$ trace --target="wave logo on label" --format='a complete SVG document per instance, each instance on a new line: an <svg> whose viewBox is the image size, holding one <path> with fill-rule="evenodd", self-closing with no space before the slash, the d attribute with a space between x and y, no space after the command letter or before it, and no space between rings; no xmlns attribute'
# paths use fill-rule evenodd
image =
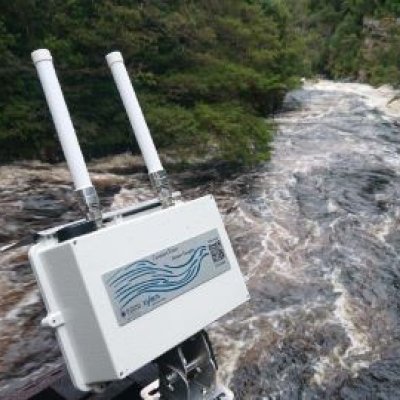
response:
<svg viewBox="0 0 400 400"><path fill-rule="evenodd" d="M226 256L217 230L212 230L165 249L103 275L103 280L118 322L123 325L149 312L171 300L222 274L230 268L229 262Z"/></svg>
<svg viewBox="0 0 400 400"><path fill-rule="evenodd" d="M180 265L167 265L160 267L150 260L142 260L132 264L125 270L116 274L108 284L114 288L115 298L123 309L125 307L139 296L146 293L153 293L170 292L179 289L193 281L199 273L203 259L210 254L209 253L206 246L201 246L195 250L190 258L184 263Z"/></svg>

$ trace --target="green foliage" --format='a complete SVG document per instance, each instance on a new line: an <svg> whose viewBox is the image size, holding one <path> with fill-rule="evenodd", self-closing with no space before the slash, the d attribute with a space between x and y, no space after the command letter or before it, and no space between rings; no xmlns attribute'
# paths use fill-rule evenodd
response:
<svg viewBox="0 0 400 400"><path fill-rule="evenodd" d="M0 1L0 55L2 59L0 70L0 157L1 161L30 157L51 160L60 159L60 153L38 80L30 60L31 50L46 47L52 51L60 80L85 154L90 157L126 150L131 142L128 122L104 60L105 53L117 49L122 52L158 147L177 149L183 158L198 153L246 163L267 159L273 126L266 122L266 117L279 107L286 92L297 84L297 77L305 67L304 60L305 42L292 27L288 8L283 0L265 1L217 0L189 1L100 0L96 1L70 0L52 0L45 2L37 0Z"/></svg>
<svg viewBox="0 0 400 400"><path fill-rule="evenodd" d="M236 160L246 163L258 162L267 158L270 150L269 144L271 139L271 125L249 113L239 105L235 105L231 103L224 103L216 105L200 104L196 106L195 113L198 120L200 129L204 132L212 132L209 142L218 152L219 148L218 143L223 143L223 152L222 156L231 161Z"/></svg>
<svg viewBox="0 0 400 400"><path fill-rule="evenodd" d="M330 70L332 76L336 78L347 77L353 76L355 71L358 71L360 60L359 58L360 44L359 32L353 28L357 25L357 17L352 14L347 14L341 23L339 23L329 42L329 56L328 63Z"/></svg>
<svg viewBox="0 0 400 400"><path fill-rule="evenodd" d="M400 19L400 0L287 0L287 4L291 12L291 21L302 33L307 44L306 56L312 73L321 73L335 79L347 78L370 82L374 84L391 83L397 86L400 84Z"/></svg>

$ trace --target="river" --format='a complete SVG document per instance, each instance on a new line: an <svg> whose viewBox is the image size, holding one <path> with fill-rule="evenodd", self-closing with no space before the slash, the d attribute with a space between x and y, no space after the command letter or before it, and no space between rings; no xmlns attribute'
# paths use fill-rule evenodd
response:
<svg viewBox="0 0 400 400"><path fill-rule="evenodd" d="M211 192L216 198L251 292L251 301L213 324L209 330L220 364L219 376L234 390L238 399L400 399L400 234L398 227L400 212L400 108L397 100L389 102L398 94L390 87L374 88L363 84L315 81L287 95L284 111L275 117L279 130L274 141L271 161L250 170L230 171L223 164L171 173L172 184L188 199ZM0 255L0 396L62 363L52 331L38 327L44 311L26 256L27 245ZM79 214L69 187L69 177L64 165L52 166L37 162L25 162L0 167L0 247L39 229L76 218ZM118 207L152 197L144 169L136 158L122 155L91 162L90 169L105 208Z"/></svg>

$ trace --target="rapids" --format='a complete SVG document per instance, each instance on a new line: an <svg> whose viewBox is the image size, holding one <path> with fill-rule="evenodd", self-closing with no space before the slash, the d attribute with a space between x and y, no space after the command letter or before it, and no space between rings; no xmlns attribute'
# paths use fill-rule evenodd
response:
<svg viewBox="0 0 400 400"><path fill-rule="evenodd" d="M400 109L396 92L388 86L376 89L367 85L320 81L310 82L287 96L284 111L275 117L279 129L274 141L271 161L250 170L232 171L224 165L204 166L171 174L172 185L188 199L211 192L216 198L250 290L251 301L213 324L209 330L218 357L220 378L234 390L237 399L399 399L400 394L400 235L398 228L400 213ZM0 254L0 397L62 363L57 345L52 332L38 326L45 313L26 255L28 245ZM76 218L79 214L69 187L69 176L64 165L47 165L36 161L0 166L0 247L46 227ZM152 197L143 167L137 159L123 155L91 162L90 169L105 209L118 207Z"/></svg>

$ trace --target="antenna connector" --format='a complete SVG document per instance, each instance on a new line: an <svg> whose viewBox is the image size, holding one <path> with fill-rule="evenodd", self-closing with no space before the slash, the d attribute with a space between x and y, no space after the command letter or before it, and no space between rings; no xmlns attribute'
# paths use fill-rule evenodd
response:
<svg viewBox="0 0 400 400"><path fill-rule="evenodd" d="M152 186L155 190L161 202L163 209L174 205L174 201L169 183L167 174L165 170L160 170L149 174L150 181Z"/></svg>
<svg viewBox="0 0 400 400"><path fill-rule="evenodd" d="M86 215L87 220L95 222L99 229L102 225L102 218L101 207L100 203L99 198L95 189L93 186L90 186L85 188L77 190L75 191L78 195L80 204L82 208Z"/></svg>

